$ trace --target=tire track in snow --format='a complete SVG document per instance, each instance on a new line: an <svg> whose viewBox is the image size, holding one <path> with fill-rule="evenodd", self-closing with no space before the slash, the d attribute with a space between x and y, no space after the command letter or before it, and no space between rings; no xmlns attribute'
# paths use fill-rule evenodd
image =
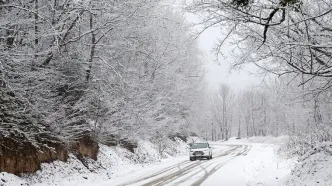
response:
<svg viewBox="0 0 332 186"><path fill-rule="evenodd" d="M124 186L140 182L150 178L155 177L162 174L174 169L180 166L181 166L191 163L193 163L188 160L184 161L180 163L167 167L164 169L156 172L148 176L146 176L142 178L140 178L136 180L128 182L127 183L118 185L119 186Z"/></svg>
<svg viewBox="0 0 332 186"><path fill-rule="evenodd" d="M206 179L214 173L220 168L226 164L230 161L234 159L236 156L243 155L248 155L246 154L250 151L251 147L250 145L245 145L243 146L244 148L240 150L241 151L237 153L228 160L217 165L211 170L209 172L205 172L204 176L191 185L192 186L198 186L202 184Z"/></svg>
<svg viewBox="0 0 332 186"><path fill-rule="evenodd" d="M204 170L204 176L195 182L194 185L199 185L206 180L209 176L215 172L221 167L238 155L248 152L251 149L246 145L226 145L232 147L226 151L222 151L215 155L212 160L204 161L194 162L187 160L177 164L167 167L164 169L156 172L150 175L118 185L119 186L125 186L135 184L135 185L150 186L162 186L173 182L179 179L175 184L179 184L184 182L191 178L191 177L203 172ZM230 159L221 163L213 165L220 160L218 158L229 155L230 155ZM148 182L140 184L142 182L149 179L154 179ZM212 166L214 167L209 171L206 169Z"/></svg>
<svg viewBox="0 0 332 186"><path fill-rule="evenodd" d="M238 156L243 155L244 156L248 154L248 153L251 149L251 145L243 145L245 146L242 151L239 152L235 155Z"/></svg>
<svg viewBox="0 0 332 186"><path fill-rule="evenodd" d="M233 148L230 149L225 152L215 155L214 159L207 161L201 161L195 164L189 168L180 170L176 172L172 173L168 175L151 181L145 184L142 185L145 186L162 186L166 184L170 183L180 178L182 180L178 182L175 183L181 183L187 180L188 178L184 176L189 174L197 170L196 168L200 166L200 165L204 166L205 164L205 167L203 167L203 170L214 164L214 163L218 161L218 157L219 158L223 156L230 155L233 153L235 157L236 156L235 152L240 148L243 146L235 146L234 144ZM222 163L217 165L212 169L214 169L218 170L219 166L221 167L224 163L225 162ZM191 177L202 172L202 169L200 170L192 175L192 174L189 176ZM211 175L210 173L207 175ZM230 161L232 159L231 157Z"/></svg>

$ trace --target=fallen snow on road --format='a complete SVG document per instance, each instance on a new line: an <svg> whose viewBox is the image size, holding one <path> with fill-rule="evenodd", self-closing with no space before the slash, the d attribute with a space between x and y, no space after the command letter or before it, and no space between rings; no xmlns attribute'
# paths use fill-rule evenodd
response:
<svg viewBox="0 0 332 186"><path fill-rule="evenodd" d="M192 175L185 173L190 170L194 171L189 173L195 173L195 167L199 172L200 168L196 165L199 165L210 161L205 160L199 160L191 162L189 159L188 155L179 156L163 160L163 161L146 166L148 167L138 169L131 174L127 174L126 176L115 178L103 183L98 183L93 186L111 186L109 185L115 186L130 185L134 186L139 185L153 185L158 184L158 181L162 182L163 181L167 182L171 180L174 181L169 184L159 183L162 185L192 185L187 181L193 181L189 179ZM221 153L233 148L230 146L219 146L217 147L213 147L215 151ZM182 184L182 177L185 180Z"/></svg>
<svg viewBox="0 0 332 186"><path fill-rule="evenodd" d="M181 156L174 158L165 160L156 164L142 168L130 174L102 183L95 184L95 186L124 185L136 186L141 185L187 186L191 185L196 186L200 185L205 186L256 186L264 186L277 185L282 183L281 181L286 175L290 173L294 164L294 160L285 160L279 157L276 152L279 146L270 143L279 144L284 138L273 139L271 138L260 139L241 140L230 139L228 142L210 142L213 149L214 158L211 160L200 160L192 162L188 160L188 156ZM266 143L252 143L252 141L258 141Z"/></svg>
<svg viewBox="0 0 332 186"><path fill-rule="evenodd" d="M214 158L211 160L204 160L190 161L187 153L186 144L182 142L169 142L169 146L165 149L163 157L158 151L158 148L152 143L145 141L140 142L139 147L134 154L120 147L113 147L101 146L97 163L91 160L87 160L88 167L84 166L78 159L72 156L67 163L57 161L50 164L43 164L42 170L33 175L23 179L6 173L0 173L0 186L22 185L45 186L51 185L66 186L118 186L123 185L128 186L151 185L187 186L191 185L196 186L261 186L285 185L282 181L290 173L295 161L294 160L286 160L277 155L277 150L285 137L274 138L270 137L263 138L253 138L237 140L232 138L226 142L210 142ZM291 180L295 182L299 180Z"/></svg>
<svg viewBox="0 0 332 186"><path fill-rule="evenodd" d="M295 159L290 159L286 160L277 155L277 150L279 146L274 144L278 144L284 139L283 137L278 139L274 138L256 138L241 140L230 139L230 140L223 143L228 144L251 144L251 150L247 155L243 155L233 159L217 171L201 185L206 186L218 186L216 185L230 186L234 185L239 186L265 186L281 185L283 178L289 174L295 162ZM265 142L263 143L252 143L252 141L258 142Z"/></svg>

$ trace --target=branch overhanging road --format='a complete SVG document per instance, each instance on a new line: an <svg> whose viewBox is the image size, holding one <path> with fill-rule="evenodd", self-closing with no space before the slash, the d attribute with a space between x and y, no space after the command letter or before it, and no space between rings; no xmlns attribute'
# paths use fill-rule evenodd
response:
<svg viewBox="0 0 332 186"><path fill-rule="evenodd" d="M227 145L215 143L211 145L213 150L213 160L203 160L191 161L187 160L170 166L158 171L148 174L137 179L132 180L118 185L116 186L127 186L132 185L147 186L182 185L186 185L199 186L213 174L219 169L223 167L228 162L234 159L239 156L245 156L251 150L251 145ZM227 146L229 148L224 148Z"/></svg>

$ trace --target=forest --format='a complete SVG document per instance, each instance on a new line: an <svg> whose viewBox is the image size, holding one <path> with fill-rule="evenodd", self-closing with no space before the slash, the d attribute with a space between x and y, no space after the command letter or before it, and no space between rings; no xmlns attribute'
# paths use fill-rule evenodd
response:
<svg viewBox="0 0 332 186"><path fill-rule="evenodd" d="M83 161L85 156L96 160L100 144L111 146L122 145L133 151L138 139L147 139L161 146L167 137L199 136L213 141L227 140L231 137L246 138L254 136L290 136L286 147L290 155L302 155L320 143L332 141L332 1L328 0L190 0L182 1L177 9L173 7L175 1L165 0L0 0L0 172L22 173L40 170L41 163L59 160L66 161L71 153ZM223 55L223 46L230 46L232 53L232 72L244 69L250 64L260 68L257 74L262 80L259 85L253 85L239 91L234 90L227 83L221 83L217 91L210 92L206 80L206 61L197 41L198 36L209 28L217 26L224 37L216 41L216 46L213 51L217 57ZM191 24L186 18L186 14L193 14L201 18L200 23Z"/></svg>
<svg viewBox="0 0 332 186"><path fill-rule="evenodd" d="M230 85L223 83L213 97L207 114L211 119L209 133L212 139L227 139L231 136L243 137L272 135L276 136L285 135L290 136L287 147L291 154L302 155L306 152L320 143L332 140L331 110L332 106L331 98L332 52L331 48L332 14L332 2L328 0L294 0L264 1L241 0L219 1L211 0L203 1L187 1L186 11L202 16L201 24L204 30L218 25L224 37L217 42L214 53L218 56L223 55L222 46L226 45L231 48L233 60L231 66L234 71L244 69L249 64L254 65L260 69L256 75L262 78L261 84L249 86L243 90L235 92Z"/></svg>
<svg viewBox="0 0 332 186"><path fill-rule="evenodd" d="M151 0L147 1L135 0L116 1L102 0L80 0L76 1L60 0L40 0L26 1L6 0L0 2L0 84L1 88L0 105L0 145L1 169L12 173L36 171L40 163L58 159L65 160L68 151L95 159L98 152L98 143L113 145L123 143L132 146L137 138L152 138L156 141L177 133L189 134L190 130L186 119L190 116L192 102L201 91L203 71L201 57L189 25L181 14L173 11L169 5L162 1ZM11 159L13 163L8 163L5 159ZM24 167L14 166L15 162Z"/></svg>

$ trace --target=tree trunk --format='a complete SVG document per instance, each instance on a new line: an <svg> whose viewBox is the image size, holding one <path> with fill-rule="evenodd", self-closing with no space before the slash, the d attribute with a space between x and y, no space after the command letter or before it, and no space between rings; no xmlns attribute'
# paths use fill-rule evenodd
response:
<svg viewBox="0 0 332 186"><path fill-rule="evenodd" d="M239 118L238 132L238 136L236 137L241 138L241 124L240 126L241 123Z"/></svg>
<svg viewBox="0 0 332 186"><path fill-rule="evenodd" d="M93 31L92 30L91 37L91 45L90 56L88 64L89 64L88 69L86 71L86 82L89 82L91 78L91 72L92 68L93 60L95 54L96 38L96 33ZM94 29L93 28L93 15L94 14L90 13L90 30Z"/></svg>
<svg viewBox="0 0 332 186"><path fill-rule="evenodd" d="M35 45L36 48L39 42L38 37L38 0L35 0L34 3L35 3L34 7L35 5L34 9L35 7L34 20L35 20L34 25L34 31L35 37L34 41Z"/></svg>

